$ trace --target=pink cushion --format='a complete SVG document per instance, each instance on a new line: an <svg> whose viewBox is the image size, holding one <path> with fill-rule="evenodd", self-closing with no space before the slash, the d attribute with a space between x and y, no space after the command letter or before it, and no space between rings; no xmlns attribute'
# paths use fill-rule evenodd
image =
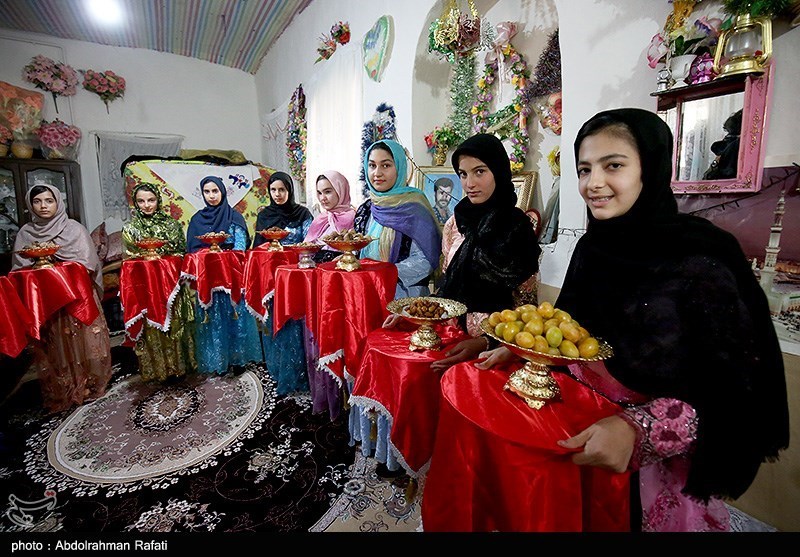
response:
<svg viewBox="0 0 800 557"><path fill-rule="evenodd" d="M121 231L117 231L108 235L107 248L107 252L104 260L106 263L120 260L123 258L123 251Z"/></svg>

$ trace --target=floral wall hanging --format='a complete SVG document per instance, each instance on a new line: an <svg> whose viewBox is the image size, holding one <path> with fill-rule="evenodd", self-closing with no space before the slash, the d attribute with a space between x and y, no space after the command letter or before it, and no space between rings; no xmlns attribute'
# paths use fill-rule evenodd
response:
<svg viewBox="0 0 800 557"><path fill-rule="evenodd" d="M530 72L524 57L511 45L510 41L517 31L515 22L504 22L497 25L497 38L492 49L486 56L483 76L478 81L478 90L477 99L471 109L474 120L474 133L493 133L503 140L507 139L511 142L512 151L510 155L512 173L522 171L527 156L529 137L527 126L527 119L530 112L530 93L531 89ZM505 78L509 79L515 90L514 99L510 104L494 112L489 111L494 99L493 86Z"/></svg>
<svg viewBox="0 0 800 557"><path fill-rule="evenodd" d="M88 70L81 70L83 77L83 88L100 96L106 106L107 113L109 113L108 103L124 96L126 85L125 79L110 70L103 72L98 72L90 69Z"/></svg>
<svg viewBox="0 0 800 557"><path fill-rule="evenodd" d="M76 94L78 81L77 72L69 65L55 61L42 55L34 56L30 63L23 68L23 78L27 81L34 84L37 88L50 92L53 97L56 111L58 114L57 96L72 96Z"/></svg>
<svg viewBox="0 0 800 557"><path fill-rule="evenodd" d="M345 45L350 41L351 35L349 24L339 21L332 26L330 30L330 35L322 35L320 38L320 44L317 48L318 56L314 63L329 59L336 50L337 45Z"/></svg>
<svg viewBox="0 0 800 557"><path fill-rule="evenodd" d="M392 17L388 15L381 16L364 37L362 45L363 63L366 71L368 75L373 81L380 82L389 59L393 37L393 21Z"/></svg>
<svg viewBox="0 0 800 557"><path fill-rule="evenodd" d="M297 199L305 199L306 153L307 130L305 96L302 85L299 85L292 95L288 107L288 115L286 143L290 170L292 175L297 181L301 190L296 192Z"/></svg>

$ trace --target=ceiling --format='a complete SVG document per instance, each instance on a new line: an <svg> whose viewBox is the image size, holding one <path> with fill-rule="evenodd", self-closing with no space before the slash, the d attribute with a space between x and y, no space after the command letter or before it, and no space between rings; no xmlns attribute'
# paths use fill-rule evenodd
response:
<svg viewBox="0 0 800 557"><path fill-rule="evenodd" d="M88 13L85 0L0 0L0 28L4 28L108 45L148 49L187 56L239 69L251 74L255 74L268 50L292 20L310 4L312 0L117 0L124 15L124 22L112 30L94 22Z"/></svg>

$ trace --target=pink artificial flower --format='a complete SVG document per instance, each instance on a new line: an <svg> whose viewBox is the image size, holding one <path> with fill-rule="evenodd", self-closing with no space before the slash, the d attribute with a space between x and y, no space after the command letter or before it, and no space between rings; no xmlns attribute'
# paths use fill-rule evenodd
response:
<svg viewBox="0 0 800 557"><path fill-rule="evenodd" d="M648 64L651 68L655 69L659 62L662 62L668 51L668 47L666 44L662 35L659 33L654 35L648 48L647 52Z"/></svg>

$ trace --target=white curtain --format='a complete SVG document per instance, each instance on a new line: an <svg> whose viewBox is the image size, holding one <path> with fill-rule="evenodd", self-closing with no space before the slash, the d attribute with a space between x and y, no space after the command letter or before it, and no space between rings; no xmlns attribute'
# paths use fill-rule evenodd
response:
<svg viewBox="0 0 800 557"><path fill-rule="evenodd" d="M329 60L318 63L322 66L311 82L304 86L307 111L307 128L306 198L308 207L318 212L315 190L316 178L326 170L337 170L347 178L350 184L351 201L356 208L363 199L358 180L360 173L361 130L363 124L362 71L360 50L356 44L355 48L339 48Z"/></svg>
<svg viewBox="0 0 800 557"><path fill-rule="evenodd" d="M115 218L127 223L131 216L129 204L125 194L125 187L121 166L130 157L136 155L151 156L155 158L172 157L179 154L184 137L177 135L167 135L103 132L91 132L95 137L99 176L103 205L103 219Z"/></svg>
<svg viewBox="0 0 800 557"><path fill-rule="evenodd" d="M262 149L263 163L267 166L276 170L285 172L289 172L289 163L286 143L288 124L288 107L289 100L288 100L268 114L262 116L261 123ZM301 199L300 202L305 201Z"/></svg>

